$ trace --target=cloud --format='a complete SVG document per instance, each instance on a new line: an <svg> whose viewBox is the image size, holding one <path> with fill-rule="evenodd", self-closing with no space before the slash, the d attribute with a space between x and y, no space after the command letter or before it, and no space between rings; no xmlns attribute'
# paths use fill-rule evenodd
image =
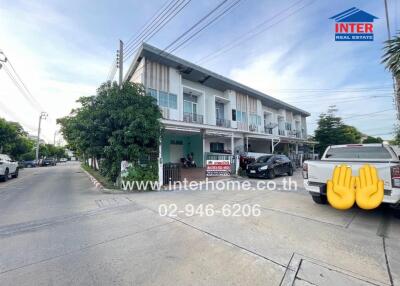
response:
<svg viewBox="0 0 400 286"><path fill-rule="evenodd" d="M101 47L97 46L92 36L83 30L60 12L48 6L41 5L35 2L27 1L22 4L18 2L0 8L0 47L9 58L15 69L31 92L49 114L49 118L43 124L43 135L46 140L52 142L53 135L56 129L56 118L67 115L72 108L76 105L75 101L80 97L95 94L97 88L101 81L106 79L110 62L106 58L107 52ZM37 129L38 113L20 93L7 76L4 71L0 69L0 95L5 106L0 109L0 115L10 120L18 120L32 133L37 132L31 128ZM87 44L87 48L82 48L83 41Z"/></svg>

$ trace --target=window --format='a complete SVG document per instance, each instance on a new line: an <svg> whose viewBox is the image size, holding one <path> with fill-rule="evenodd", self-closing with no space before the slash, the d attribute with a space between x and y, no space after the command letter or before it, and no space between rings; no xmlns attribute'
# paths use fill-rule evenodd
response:
<svg viewBox="0 0 400 286"><path fill-rule="evenodd" d="M177 95L175 94L170 93L169 96L169 107L172 109L177 109Z"/></svg>
<svg viewBox="0 0 400 286"><path fill-rule="evenodd" d="M261 117L255 114L250 114L250 122L248 122L252 125L261 125Z"/></svg>
<svg viewBox="0 0 400 286"><path fill-rule="evenodd" d="M212 142L210 144L210 152L217 153L223 153L224 151L224 143Z"/></svg>
<svg viewBox="0 0 400 286"><path fill-rule="evenodd" d="M346 146L343 147L330 148L327 153L325 157L331 159L391 159L392 157L390 153L383 147L378 147L356 146Z"/></svg>
<svg viewBox="0 0 400 286"><path fill-rule="evenodd" d="M236 116L237 114L235 109L232 109L232 121L236 121Z"/></svg>
<svg viewBox="0 0 400 286"><path fill-rule="evenodd" d="M150 89L150 87L147 91L147 95L151 96L157 100L157 104L162 107L165 107L173 109L177 109L177 95L175 94L169 93L162 91L158 91L154 89Z"/></svg>
<svg viewBox="0 0 400 286"><path fill-rule="evenodd" d="M247 116L246 112L242 111L237 111L237 118L236 118L238 122L243 122L243 123L247 122Z"/></svg>
<svg viewBox="0 0 400 286"><path fill-rule="evenodd" d="M152 89L149 88L147 93L150 97L151 96L156 99L157 103L158 102L157 91L158 90Z"/></svg>
<svg viewBox="0 0 400 286"><path fill-rule="evenodd" d="M169 107L169 104L168 93L160 91L159 92L159 106L164 107Z"/></svg>
<svg viewBox="0 0 400 286"><path fill-rule="evenodd" d="M215 102L216 114L216 119L221 119L221 120L225 118L224 113L224 104L219 102Z"/></svg>
<svg viewBox="0 0 400 286"><path fill-rule="evenodd" d="M197 97L189 94L184 93L184 98L183 96L184 104L184 113L197 114Z"/></svg>

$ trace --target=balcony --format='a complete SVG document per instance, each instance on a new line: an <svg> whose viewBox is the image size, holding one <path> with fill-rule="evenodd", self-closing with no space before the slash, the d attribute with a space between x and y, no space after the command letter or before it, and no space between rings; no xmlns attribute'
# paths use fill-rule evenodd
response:
<svg viewBox="0 0 400 286"><path fill-rule="evenodd" d="M230 128L231 126L231 121L226 119L217 118L216 121L216 125L221 127Z"/></svg>
<svg viewBox="0 0 400 286"><path fill-rule="evenodd" d="M185 122L192 123L203 124L203 115L192 113L184 112L183 115L183 121Z"/></svg>
<svg viewBox="0 0 400 286"><path fill-rule="evenodd" d="M264 128L264 132L265 134L269 134L272 135L273 133L273 128L269 128L269 126L265 126Z"/></svg>

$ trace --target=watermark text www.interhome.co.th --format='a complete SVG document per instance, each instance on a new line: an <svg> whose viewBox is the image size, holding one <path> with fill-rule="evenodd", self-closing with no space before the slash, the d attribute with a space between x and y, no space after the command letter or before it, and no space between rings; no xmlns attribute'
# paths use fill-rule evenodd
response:
<svg viewBox="0 0 400 286"><path fill-rule="evenodd" d="M250 180L210 180L207 178L203 181L188 181L185 177L182 181L172 182L163 187L170 190L211 190L226 191L237 190L241 191L258 190L287 191L297 191L298 187L297 182L288 177L278 181L264 180L248 181ZM158 181L126 181L122 180L121 185L122 189L126 191L131 191L136 190L140 191L151 190L160 190L162 186L160 185Z"/></svg>

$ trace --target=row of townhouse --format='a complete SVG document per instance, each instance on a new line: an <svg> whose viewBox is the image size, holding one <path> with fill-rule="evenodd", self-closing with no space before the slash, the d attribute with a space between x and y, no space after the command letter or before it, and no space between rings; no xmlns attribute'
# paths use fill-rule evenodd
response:
<svg viewBox="0 0 400 286"><path fill-rule="evenodd" d="M271 153L278 150L287 152L291 150L296 151L307 142L307 126L306 119L310 114L305 111L191 63L147 44L143 44L136 56L125 77L126 80L144 85L149 96L153 96L157 101L163 116L162 122L165 128L162 138L160 154L163 163L177 163L188 154L192 154L198 166L204 166L206 153L221 153L236 154L244 152Z"/></svg>

